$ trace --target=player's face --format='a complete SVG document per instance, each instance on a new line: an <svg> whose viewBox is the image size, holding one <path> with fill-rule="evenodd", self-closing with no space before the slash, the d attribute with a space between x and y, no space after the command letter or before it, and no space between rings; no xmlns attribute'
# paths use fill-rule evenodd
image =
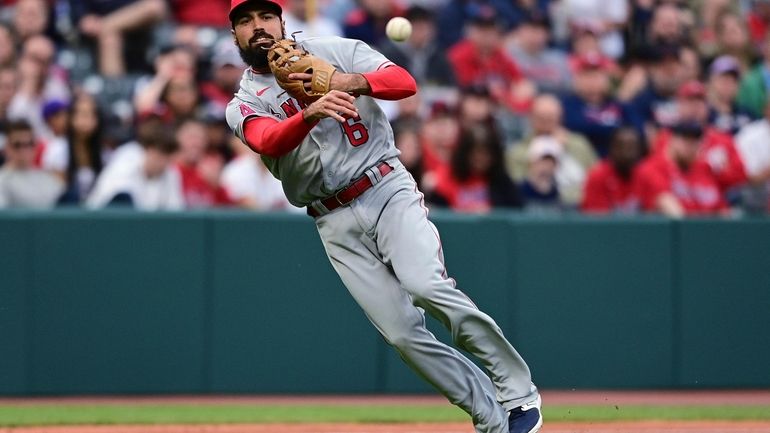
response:
<svg viewBox="0 0 770 433"><path fill-rule="evenodd" d="M274 41L284 37L284 24L279 16L273 10L259 4L251 6L245 6L234 18L232 32L235 43L244 62L250 66L257 68L265 68L267 64L267 52Z"/></svg>

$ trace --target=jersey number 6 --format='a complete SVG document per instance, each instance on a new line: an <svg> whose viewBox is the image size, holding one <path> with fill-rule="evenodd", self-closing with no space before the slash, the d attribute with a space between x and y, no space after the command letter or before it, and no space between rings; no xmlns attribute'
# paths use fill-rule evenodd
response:
<svg viewBox="0 0 770 433"><path fill-rule="evenodd" d="M346 136L353 147L359 147L368 141L369 137L368 131L364 124L360 123L361 119L359 115L358 117L346 119L341 125Z"/></svg>

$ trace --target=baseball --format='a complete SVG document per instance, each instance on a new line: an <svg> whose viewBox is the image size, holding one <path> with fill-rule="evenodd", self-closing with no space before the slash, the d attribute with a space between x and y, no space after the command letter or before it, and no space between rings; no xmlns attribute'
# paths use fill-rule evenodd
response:
<svg viewBox="0 0 770 433"><path fill-rule="evenodd" d="M406 40L411 34L412 30L412 26L409 20L405 18L401 17L394 17L387 23L386 28L386 33L389 38L394 41L399 42Z"/></svg>

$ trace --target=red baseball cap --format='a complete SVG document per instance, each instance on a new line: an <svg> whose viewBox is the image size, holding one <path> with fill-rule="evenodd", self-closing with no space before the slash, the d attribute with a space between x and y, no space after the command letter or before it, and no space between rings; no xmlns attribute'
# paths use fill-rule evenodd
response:
<svg viewBox="0 0 770 433"><path fill-rule="evenodd" d="M691 80L682 84L677 91L677 97L684 99L705 99L706 95L706 90L704 84L697 80Z"/></svg>
<svg viewBox="0 0 770 433"><path fill-rule="evenodd" d="M275 10L279 16L282 14L282 7L277 2L270 0L231 0L230 12L229 13L229 18L231 22L233 21L234 13L237 9L244 5L254 3L261 3Z"/></svg>

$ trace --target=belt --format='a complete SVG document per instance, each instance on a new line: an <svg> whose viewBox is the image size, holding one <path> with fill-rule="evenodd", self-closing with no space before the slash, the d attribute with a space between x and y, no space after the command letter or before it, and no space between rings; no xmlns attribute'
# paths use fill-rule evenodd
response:
<svg viewBox="0 0 770 433"><path fill-rule="evenodd" d="M330 212L340 207L346 206L373 186L374 184L366 173L354 180L347 186L339 190L333 195L321 200L320 203ZM388 174L393 171L393 167L385 162L381 162L374 167L379 172L382 178ZM315 218L322 214L310 204L307 208L308 215Z"/></svg>

